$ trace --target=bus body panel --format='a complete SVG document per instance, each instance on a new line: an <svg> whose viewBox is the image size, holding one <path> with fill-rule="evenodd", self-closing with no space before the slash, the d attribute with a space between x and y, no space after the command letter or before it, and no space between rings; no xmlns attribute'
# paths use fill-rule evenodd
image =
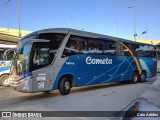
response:
<svg viewBox="0 0 160 120"><path fill-rule="evenodd" d="M32 72L32 90L33 92L48 91L50 90L50 75L49 74L50 68L48 67L45 68L36 70Z"/></svg>
<svg viewBox="0 0 160 120"><path fill-rule="evenodd" d="M75 86L84 86L96 84L100 84L110 82L114 82L130 80L132 79L132 73L137 70L137 67L134 60L131 56L116 56L98 55L84 54L82 55L78 55L70 56L66 61L62 67L57 77L53 86L53 90L56 89L58 89L58 83L61 77L65 75L73 75L74 77L75 82ZM141 66L141 69L146 71L147 72L147 76L148 78L157 76L156 75L156 63L155 59L151 58L150 59L143 57L138 58L139 61ZM112 64L105 64L105 62L99 62L101 60L106 60L106 58L111 59L112 59ZM87 61L90 57L92 60L97 60L98 62L94 64L89 63L92 61Z"/></svg>
<svg viewBox="0 0 160 120"><path fill-rule="evenodd" d="M9 86L9 79L5 79L8 77L6 76L9 76L10 72L11 64L12 66L12 61L11 61L13 57L14 51L14 49L11 49L16 47L16 45L10 45L4 44L0 44L0 85L4 86L6 86L4 87Z"/></svg>
<svg viewBox="0 0 160 120"><path fill-rule="evenodd" d="M0 76L4 74L9 74L11 65L12 63L12 61L0 60Z"/></svg>
<svg viewBox="0 0 160 120"><path fill-rule="evenodd" d="M65 75L70 74L74 76L75 84L75 86L83 86L95 84L100 84L108 82L114 82L118 81L131 80L133 71L137 70L136 64L131 56L114 56L100 55L84 54L82 55L78 55L70 56L64 64L61 69L56 79L54 84L53 89L57 89L58 87L58 81L60 80L61 76L67 74Z"/></svg>
<svg viewBox="0 0 160 120"><path fill-rule="evenodd" d="M75 55L71 56L66 59L62 58L58 60L54 60L58 62L56 62L52 65L50 65L45 68L39 69L32 72L32 83L31 80L25 81L26 90L28 90L25 92L31 92L48 91L58 89L58 84L61 78L66 75L72 75L75 83L74 86L84 86L97 84L101 84L109 82L116 82L120 81L131 80L132 78L132 74L136 69L137 71L137 67L132 57L130 56L118 56L98 55L86 54L83 54L79 55ZM153 67L155 67L156 63L155 59L151 58L150 59L143 57L139 57L138 59L140 63L141 67L142 70L146 70L147 74L147 77L154 77L156 74ZM108 62L108 64L106 60L112 60L112 62ZM149 69L153 69L152 71ZM22 90L19 91L23 92ZM93 61L96 60L98 61ZM55 67L50 67L53 66Z"/></svg>
<svg viewBox="0 0 160 120"><path fill-rule="evenodd" d="M141 66L142 71L143 70L146 70L147 76L147 78L151 78L156 76L157 72L156 69L157 71L157 58L155 57L138 57L139 62Z"/></svg>

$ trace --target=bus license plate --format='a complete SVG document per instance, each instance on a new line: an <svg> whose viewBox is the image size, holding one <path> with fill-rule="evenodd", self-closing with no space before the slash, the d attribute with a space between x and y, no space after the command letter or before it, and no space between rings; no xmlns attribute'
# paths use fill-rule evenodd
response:
<svg viewBox="0 0 160 120"><path fill-rule="evenodd" d="M44 82L38 82L38 89L43 89L44 87Z"/></svg>

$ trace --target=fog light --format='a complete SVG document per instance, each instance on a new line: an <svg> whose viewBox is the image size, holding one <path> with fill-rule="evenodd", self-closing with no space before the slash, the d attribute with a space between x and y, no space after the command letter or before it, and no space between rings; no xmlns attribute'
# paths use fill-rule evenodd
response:
<svg viewBox="0 0 160 120"><path fill-rule="evenodd" d="M24 87L23 85L22 91L25 91L26 89L25 85Z"/></svg>

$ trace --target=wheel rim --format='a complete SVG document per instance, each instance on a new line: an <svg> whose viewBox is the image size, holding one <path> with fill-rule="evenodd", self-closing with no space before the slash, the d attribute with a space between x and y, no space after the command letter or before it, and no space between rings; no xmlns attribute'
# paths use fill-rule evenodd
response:
<svg viewBox="0 0 160 120"><path fill-rule="evenodd" d="M145 78L146 78L144 74L141 75L141 80L145 80Z"/></svg>
<svg viewBox="0 0 160 120"><path fill-rule="evenodd" d="M69 90L70 89L70 85L69 81L66 81L64 86L65 88L65 90Z"/></svg>
<svg viewBox="0 0 160 120"><path fill-rule="evenodd" d="M3 85L9 85L9 81L7 76L6 78L3 79L2 82Z"/></svg>
<svg viewBox="0 0 160 120"><path fill-rule="evenodd" d="M138 80L138 75L134 75L133 79L136 83Z"/></svg>

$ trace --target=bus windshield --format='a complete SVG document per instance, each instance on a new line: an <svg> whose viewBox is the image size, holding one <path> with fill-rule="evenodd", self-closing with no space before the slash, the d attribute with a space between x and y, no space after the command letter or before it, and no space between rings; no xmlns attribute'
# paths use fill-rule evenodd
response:
<svg viewBox="0 0 160 120"><path fill-rule="evenodd" d="M29 72L29 61L30 53L32 45L32 43L28 43L30 44L25 45L23 49L23 53L21 54L19 54L18 50L16 51L14 56L13 59L12 67L14 70L10 72L13 74L13 72L15 69L17 73L15 74L21 75L27 72Z"/></svg>
<svg viewBox="0 0 160 120"><path fill-rule="evenodd" d="M14 53L15 49L9 49L5 50L5 51L3 55L3 60L12 60Z"/></svg>

